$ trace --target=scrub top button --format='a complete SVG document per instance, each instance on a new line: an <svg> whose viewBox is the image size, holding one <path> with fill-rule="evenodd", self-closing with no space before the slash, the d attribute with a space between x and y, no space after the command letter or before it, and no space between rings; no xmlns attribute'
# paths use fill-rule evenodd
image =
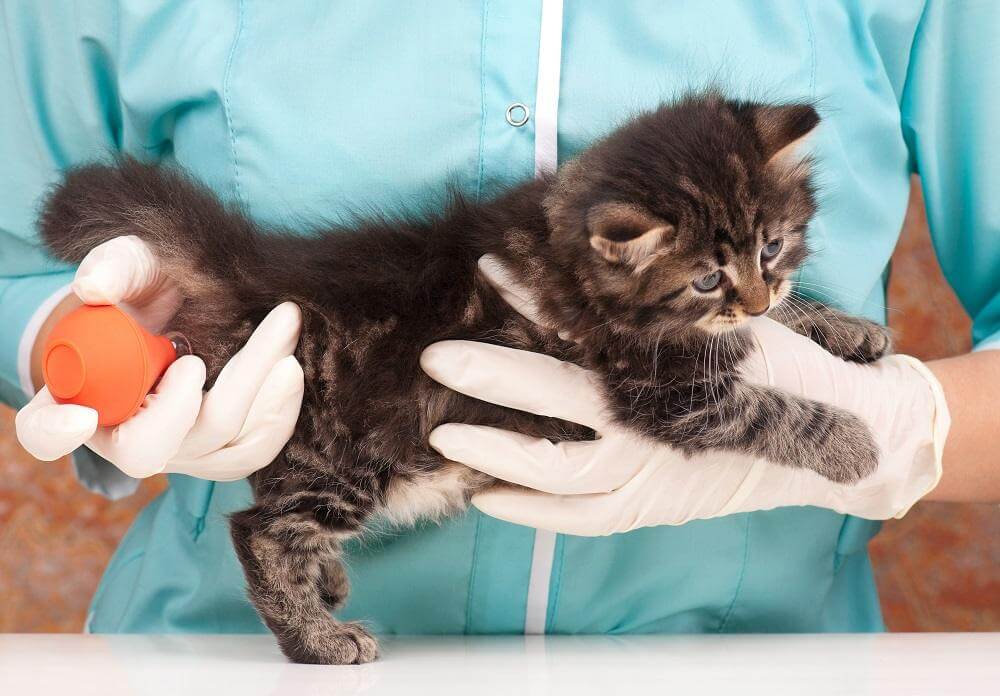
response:
<svg viewBox="0 0 1000 696"><path fill-rule="evenodd" d="M526 124L530 116L530 112L529 107L522 103L513 103L506 109L506 120L511 126L520 127Z"/></svg>

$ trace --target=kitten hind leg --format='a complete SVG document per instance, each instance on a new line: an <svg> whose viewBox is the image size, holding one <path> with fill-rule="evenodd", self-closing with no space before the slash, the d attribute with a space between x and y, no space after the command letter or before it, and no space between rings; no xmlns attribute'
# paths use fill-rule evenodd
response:
<svg viewBox="0 0 1000 696"><path fill-rule="evenodd" d="M827 306L819 302L796 295L790 298L788 305L779 305L778 310L771 316L796 332L811 339L833 354L845 360L863 363L872 362L892 352L893 340L890 330L886 327L866 319L849 315Z"/></svg>
<svg viewBox="0 0 1000 696"><path fill-rule="evenodd" d="M322 598L331 610L335 611L343 607L349 593L350 583L343 563L337 556L329 559L322 559L321 564L320 589Z"/></svg>
<svg viewBox="0 0 1000 696"><path fill-rule="evenodd" d="M318 522L313 512L282 512L282 506L264 507L259 505L231 516L231 529L235 547L247 580L249 597L263 620L276 637L284 654L293 662L316 664L360 664L375 660L378 654L377 642L360 624L339 622L330 615L321 584L324 575L323 562L327 564L327 578L343 569L330 570L331 565L339 563L340 541L350 534Z"/></svg>

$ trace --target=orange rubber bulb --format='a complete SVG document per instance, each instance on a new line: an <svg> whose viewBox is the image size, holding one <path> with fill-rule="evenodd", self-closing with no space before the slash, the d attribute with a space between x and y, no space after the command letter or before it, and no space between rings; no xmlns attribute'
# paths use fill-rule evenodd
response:
<svg viewBox="0 0 1000 696"><path fill-rule="evenodd" d="M168 337L154 335L144 329L130 316L114 306L83 306L66 315L54 326L44 349L42 368L46 385L57 402L86 406L97 410L99 426L117 425L134 415L167 368L178 357L175 346Z"/></svg>

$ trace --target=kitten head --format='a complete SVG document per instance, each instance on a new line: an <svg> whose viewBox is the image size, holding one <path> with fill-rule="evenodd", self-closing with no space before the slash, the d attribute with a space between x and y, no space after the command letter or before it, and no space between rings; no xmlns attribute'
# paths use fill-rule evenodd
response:
<svg viewBox="0 0 1000 696"><path fill-rule="evenodd" d="M766 313L788 295L791 275L806 259L805 229L816 209L808 162L798 148L820 120L814 108L806 104L774 105L731 101L713 93L690 97L636 118L561 168L545 203L553 247L578 278L589 305L602 317L610 317L621 330L637 333L694 330L709 334L736 329L750 317Z"/></svg>

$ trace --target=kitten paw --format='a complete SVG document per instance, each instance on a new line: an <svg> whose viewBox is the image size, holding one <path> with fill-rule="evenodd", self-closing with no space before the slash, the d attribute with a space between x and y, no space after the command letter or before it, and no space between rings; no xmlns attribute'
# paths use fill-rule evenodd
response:
<svg viewBox="0 0 1000 696"><path fill-rule="evenodd" d="M845 484L854 484L873 473L878 466L879 452L878 447L867 425L854 415L845 413L834 422L818 454L817 460L812 468L818 473L833 482Z"/></svg>
<svg viewBox="0 0 1000 696"><path fill-rule="evenodd" d="M285 653L292 662L308 664L343 665L371 663L378 657L378 641L359 623L336 623L332 621L323 624L321 628L310 630L299 643L281 645Z"/></svg>
<svg viewBox="0 0 1000 696"><path fill-rule="evenodd" d="M892 352L893 342L892 334L888 328L868 320L852 318L851 322L838 327L838 335L832 338L828 337L829 344L828 348L831 352L848 361L863 363L873 362Z"/></svg>

